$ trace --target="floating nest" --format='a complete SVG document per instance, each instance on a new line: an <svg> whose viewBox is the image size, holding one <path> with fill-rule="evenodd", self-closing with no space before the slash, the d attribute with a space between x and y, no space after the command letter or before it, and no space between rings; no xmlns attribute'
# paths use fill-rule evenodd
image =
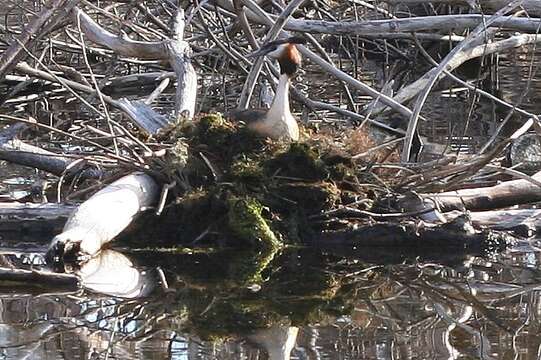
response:
<svg viewBox="0 0 541 360"><path fill-rule="evenodd" d="M396 200L399 196L392 191L393 185L398 182L395 174L378 168L378 159L388 159L393 150L385 149L366 160L354 159L345 144L332 141L331 137L288 143L259 138L241 125L231 123L218 114L211 114L191 123L173 127L161 134L160 141L169 144L167 154L150 165L154 171L164 175L163 183L176 184L172 192L175 196L159 217L148 215L138 223L137 228L125 237L135 246L148 246L150 236L153 246L169 246L218 245L237 246L268 250L280 247L284 244L337 244L332 239L340 239L346 244L355 244L351 239L360 245L369 240L369 246L377 245L377 239L363 239L363 229L373 228L377 221L382 231L368 232L373 236L381 235L381 245L406 245L413 242L421 244L424 229L418 227L418 222L410 218L374 217L373 214L398 213L400 209ZM359 143L371 146L367 140L354 133L351 138L356 144L355 152L359 153ZM457 234L469 235L458 225L455 230ZM471 243L478 242L478 238L465 241ZM460 241L448 243L455 247Z"/></svg>

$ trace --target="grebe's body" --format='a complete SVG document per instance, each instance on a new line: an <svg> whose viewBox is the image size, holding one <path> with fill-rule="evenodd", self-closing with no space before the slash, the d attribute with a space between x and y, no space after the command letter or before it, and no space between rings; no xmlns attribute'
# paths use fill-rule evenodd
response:
<svg viewBox="0 0 541 360"><path fill-rule="evenodd" d="M295 37L284 40L280 40L267 44L251 56L257 56L268 55L275 58L279 61L281 72L273 101L269 110L257 109L237 110L230 113L231 117L246 123L247 127L259 135L281 140L296 141L299 139L299 128L296 120L291 113L289 99L289 93L290 79L293 77L301 63L301 55L294 44L304 43L304 39Z"/></svg>

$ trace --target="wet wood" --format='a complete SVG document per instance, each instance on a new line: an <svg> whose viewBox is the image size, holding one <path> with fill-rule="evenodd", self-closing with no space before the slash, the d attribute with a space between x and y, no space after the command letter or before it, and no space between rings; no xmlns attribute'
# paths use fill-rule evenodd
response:
<svg viewBox="0 0 541 360"><path fill-rule="evenodd" d="M362 226L354 230L324 233L306 240L307 244L318 247L347 246L358 248L363 247L382 247L387 248L398 247L417 248L425 250L431 248L464 249L476 249L505 247L513 241L512 237L504 234L488 231L475 231L467 219L457 218L451 223L435 226L419 226L413 222L397 223L378 223L371 225Z"/></svg>
<svg viewBox="0 0 541 360"><path fill-rule="evenodd" d="M107 95L101 94L101 98L107 103L123 111L141 129L153 135L154 129L168 120L164 116L156 112L143 102L137 101L133 101L123 98L117 100ZM22 73L56 83L69 88L93 95L98 96L97 91L92 87L70 80L53 75L47 72L36 69L23 62L17 65L16 69Z"/></svg>
<svg viewBox="0 0 541 360"><path fill-rule="evenodd" d="M469 60L495 53L498 53L507 49L515 48L530 44L540 43L541 39L537 35L522 34L506 39L476 46L471 46L464 49L457 54L445 64L444 72L440 72L436 66L414 82L403 87L392 99L395 102L401 104L413 99L416 96L427 86L434 77L439 80L446 76L446 72L450 72L457 68ZM378 114L384 111L386 106L380 105L372 109L372 114ZM382 104L385 101L380 100Z"/></svg>
<svg viewBox="0 0 541 360"><path fill-rule="evenodd" d="M144 101L132 100L122 98L117 101L118 106L128 115L139 128L150 134L154 135L158 133L160 129L161 129L169 123L166 117L156 112L148 105Z"/></svg>
<svg viewBox="0 0 541 360"><path fill-rule="evenodd" d="M446 70L450 70L449 64L454 60L459 59L473 47L478 44L482 35L488 35L488 27L502 16L520 6L522 0L516 0L511 2L485 21L472 30L465 40L457 44L433 70L426 80L426 84L419 91L419 95L416 100L412 115L409 118L407 130L401 154L401 162L405 163L409 162L411 155L411 151L414 140L418 138L417 130L417 126L420 116L421 111L433 87ZM458 63L464 63L463 59ZM533 41L537 40L536 36Z"/></svg>
<svg viewBox="0 0 541 360"><path fill-rule="evenodd" d="M26 242L46 246L50 243L50 239L61 231L67 219L76 207L72 205L51 203L42 204L10 202L11 203L0 203L0 231L4 239L17 239L17 247L22 246Z"/></svg>
<svg viewBox="0 0 541 360"><path fill-rule="evenodd" d="M132 57L140 59L160 59L169 61L175 72L178 83L176 93L176 113L177 117L182 116L186 118L191 118L195 113L195 105L197 90L197 75L190 61L191 49L188 43L183 39L184 35L184 12L182 8L179 8L174 19L173 32L173 40L156 42L148 42L136 41L115 35L106 30L95 22L86 14L82 10L75 8L73 12L75 22L80 24L82 30L85 34L92 42L106 47L112 50L119 55ZM138 120L137 115L133 119ZM147 109L144 113L149 113Z"/></svg>

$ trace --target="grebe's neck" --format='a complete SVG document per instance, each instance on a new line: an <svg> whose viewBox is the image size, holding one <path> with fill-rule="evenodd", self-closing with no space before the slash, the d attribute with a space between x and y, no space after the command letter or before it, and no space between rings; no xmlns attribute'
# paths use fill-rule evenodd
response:
<svg viewBox="0 0 541 360"><path fill-rule="evenodd" d="M288 115L292 113L290 111L289 94L290 78L288 74L284 73L280 75L274 99L268 113L270 119L279 118L284 115Z"/></svg>

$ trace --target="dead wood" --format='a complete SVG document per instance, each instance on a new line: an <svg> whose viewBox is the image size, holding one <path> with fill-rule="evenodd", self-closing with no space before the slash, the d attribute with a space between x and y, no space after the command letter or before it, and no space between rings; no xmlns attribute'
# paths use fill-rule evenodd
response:
<svg viewBox="0 0 541 360"><path fill-rule="evenodd" d="M441 75L443 75L445 70L449 70L449 63L478 42L477 40L481 35L486 33L488 27L502 16L513 10L521 4L522 0L515 0L503 7L496 13L474 29L464 40L455 46L445 58L441 61L427 80L427 82L420 91L416 101L413 113L410 117L408 122L408 126L401 155L401 160L403 163L408 162L411 156L411 149L414 141L417 137L417 126L421 111L427 99L429 94Z"/></svg>
<svg viewBox="0 0 541 360"><path fill-rule="evenodd" d="M469 60L494 53L502 52L507 49L514 48L530 44L534 44L541 41L540 37L536 35L521 34L507 39L494 42L466 48L451 59L445 63L445 71L449 72L457 68ZM397 93L392 99L396 102L402 104L414 98L424 89L432 78L437 75L437 81L447 75L444 73L436 74L439 72L437 67L434 67L419 79L401 89ZM378 114L384 110L385 106L380 105L372 110L372 114Z"/></svg>
<svg viewBox="0 0 541 360"><path fill-rule="evenodd" d="M168 55L167 47L167 43L162 41L158 42L151 42L135 41L128 38L115 35L105 29L96 23L93 19L80 9L76 7L72 10L73 20L74 24L80 24L81 29L89 40L95 43L106 47L112 50L118 55L142 59L167 59Z"/></svg>
<svg viewBox="0 0 541 360"><path fill-rule="evenodd" d="M507 0L432 0L428 1L424 0L381 0L384 2L393 5L403 5L407 6L416 5L423 5L427 3L436 4L459 5L465 5L470 6L476 9L480 7L485 10L492 10L499 9L506 5L509 1ZM521 6L530 16L537 15L541 15L541 3L537 0L524 0Z"/></svg>
<svg viewBox="0 0 541 360"><path fill-rule="evenodd" d="M175 17L173 32L174 36L172 40L157 42L147 42L135 41L117 36L112 34L100 26L81 10L76 7L73 12L76 23L80 23L82 31L88 36L89 40L100 45L105 46L121 56L125 56L134 57L142 59L157 59L168 60L175 71L178 83L177 87L176 110L177 117L182 116L189 118L193 117L195 110L195 104L197 89L197 75L190 61L191 49L188 43L183 39L184 35L184 11L180 7ZM139 119L136 115L134 119ZM148 113L149 109L144 110Z"/></svg>
<svg viewBox="0 0 541 360"><path fill-rule="evenodd" d="M158 184L148 175L141 173L133 173L114 182L95 194L77 208L71 215L65 225L62 233L56 236L51 243L51 250L52 256L60 255L73 256L80 252L87 255L96 255L105 243L110 241L128 226L140 212L156 204L159 192Z"/></svg>
<svg viewBox="0 0 541 360"><path fill-rule="evenodd" d="M65 10L68 10L76 4L79 0L52 0L47 4L45 5L40 13L35 15L34 17L28 25L24 27L22 32L10 46L3 53L0 57L0 80L3 80L6 74L14 68L18 61L25 57L30 44L35 38L39 36L38 33L48 21L49 24L58 22L62 17L66 16Z"/></svg>
<svg viewBox="0 0 541 360"><path fill-rule="evenodd" d="M526 180L512 180L491 187L483 188L465 189L434 194L427 194L422 196L431 199L435 201L439 209L443 212L454 210L466 210L477 211L498 209L520 204L527 204L541 201L541 187ZM536 173L532 178L536 180L541 180L541 172Z"/></svg>
<svg viewBox="0 0 541 360"><path fill-rule="evenodd" d="M22 141L13 138L20 132L28 128L28 124L17 123L6 128L0 132L0 159L8 161L12 163L45 171L58 176L65 175L67 170L70 170L72 174L78 173L81 179L98 179L103 175L103 171L94 167L85 167L78 166L74 168L71 166L75 160L40 148L39 147L27 144Z"/></svg>
<svg viewBox="0 0 541 360"><path fill-rule="evenodd" d="M41 204L25 203L0 203L0 221L4 220L13 221L27 220L46 221L62 218L66 219L74 211L75 205L50 203Z"/></svg>
<svg viewBox="0 0 541 360"><path fill-rule="evenodd" d="M398 223L364 228L369 234L382 236L377 245L409 244L438 246L437 238L448 240L450 246L460 246L434 229L426 230L399 223L400 219L422 214L432 198L447 194L424 195L419 210L402 213L396 208L370 208L383 196L398 198L407 189L429 193L458 188L485 168L501 153L478 157L467 163L441 165L430 179L423 167L380 163L370 158L380 147L358 150L357 157L337 156L332 164L326 156L329 148L340 148L347 153L349 144L342 127L327 137L309 129L307 135L319 140L299 144L292 159L270 169L262 154L268 152L269 163L281 152L290 156L294 151L273 143L265 144L246 135L241 126L203 116L193 124L179 124L176 120L193 117L196 112L197 79L191 57L206 78L199 91L207 98L217 98L219 104L202 102L200 109L230 108L239 97L241 84L248 90L257 86L256 75L245 78L251 63L246 54L258 47L258 42L289 35L285 30L305 33L309 44L300 49L308 63L336 78L347 102L312 100L298 91L295 98L308 107L304 114L320 109L343 114L364 124L371 123L400 136L405 134L384 111L388 108L405 118L411 119L403 159L408 158L410 144L423 104L433 85L468 60L520 46L539 43L535 34L515 34L495 37L498 28L537 32L540 19L514 16L484 17L481 13L430 16L406 18L386 5L360 4L370 9L366 15L361 11L345 17L356 21L339 21L324 13L317 12L321 20L305 20L302 16L311 5L300 0L291 1L283 8L265 6L262 2L218 0L199 4L184 23L184 10L180 7L174 16L172 29L164 31L174 9L166 4L163 9L139 6L139 11L150 16L130 19L88 3L72 11L72 22L60 38L52 38L42 55L33 54L33 64L18 63L15 70L48 83L46 99L62 85L62 98L81 103L78 108L92 111L92 119L86 114L73 123L55 122L53 114L48 130L55 142L63 142L71 134L85 134L69 145L81 146L85 161L94 153L112 164L146 171L129 175L134 179L121 184L117 182L97 193L75 211L52 245L70 253L95 254L126 227L143 208L159 203L158 213L167 212L172 193L216 200L220 210L189 240L195 242L214 232L234 215L228 208L242 209L245 204L265 234L304 227L303 221L314 220L315 238L327 230L391 219ZM450 41L442 56L424 76L401 82L387 65L382 77L393 79L382 86L365 81L358 70L365 51L392 64L397 57L411 62L416 50L411 42L412 37L428 49L435 42ZM42 153L11 139L5 141L5 158L62 176L73 162L69 154ZM348 244L347 235L364 245L371 243L358 232L343 231L320 236L336 236L336 241ZM171 67L176 78L175 113L160 101L171 101L172 94L161 95L172 76ZM522 201L535 191L524 186L526 196L510 192L506 201L490 198L491 206ZM315 180L299 170L298 156L308 157L310 166L318 170ZM252 67L251 75L262 69L262 75L272 82L276 70L260 61ZM469 244L482 241L464 229L453 229L453 236ZM236 236L250 228L237 213L230 230ZM70 56L79 57L79 67L55 66L54 61L69 61ZM186 211L186 225L177 231L186 234L185 227L193 227L194 212ZM319 111L317 121L325 127L335 120ZM152 95L145 100L137 90L144 86L153 86ZM248 105L251 89L240 96L240 106ZM400 169L400 179L393 177L384 166ZM406 102L423 94L414 110ZM143 132L133 128L120 114L126 114ZM65 59L53 56L57 50L68 53ZM70 130L53 132L57 123ZM275 224L266 224L267 209ZM432 213L434 222L443 220L439 213ZM513 9L520 1L502 4ZM160 184L145 174L157 174ZM424 239L416 238L415 232L423 232ZM388 142L395 145L405 139L395 139ZM471 83L469 89L475 91L478 83ZM327 4L342 9L342 3ZM395 157L389 150L384 159ZM366 93L370 99L354 97ZM294 237L303 231L291 230ZM469 37L465 32L477 27ZM164 186L158 202L159 186ZM135 90L128 99L127 89Z"/></svg>
<svg viewBox="0 0 541 360"><path fill-rule="evenodd" d="M11 203L0 203L0 230L5 240L17 239L16 247L24 247L24 242L46 246L50 243L50 239L56 234L61 231L66 221L76 206L65 204L47 203L43 204L25 203Z"/></svg>
<svg viewBox="0 0 541 360"><path fill-rule="evenodd" d="M102 94L101 98L107 103L119 109L124 111L126 115L130 117L137 126L150 134L155 134L156 128L162 126L166 120L165 117L154 111L145 104L141 102L124 99L116 100L111 97ZM84 92L96 96L98 95L97 91L92 87L54 75L45 71L39 70L31 67L27 64L23 62L16 66L17 71L49 81L61 84L61 85L70 89Z"/></svg>
<svg viewBox="0 0 541 360"><path fill-rule="evenodd" d="M338 35L378 35L419 32L457 32L476 27L484 21L484 15L476 14L466 14L464 15L452 15L422 16L411 18L396 18L385 20L349 21L345 22L314 20L288 19L283 28L289 31ZM533 18L519 18L511 16L504 16L494 22L491 27L534 33L538 30L539 19ZM268 22L258 13L251 8L247 13L249 20L259 23ZM234 7L231 0L216 0L215 2L229 11L234 12ZM502 4L498 9L508 5L509 1L502 1L497 5ZM277 16L269 14L268 16L274 21Z"/></svg>

